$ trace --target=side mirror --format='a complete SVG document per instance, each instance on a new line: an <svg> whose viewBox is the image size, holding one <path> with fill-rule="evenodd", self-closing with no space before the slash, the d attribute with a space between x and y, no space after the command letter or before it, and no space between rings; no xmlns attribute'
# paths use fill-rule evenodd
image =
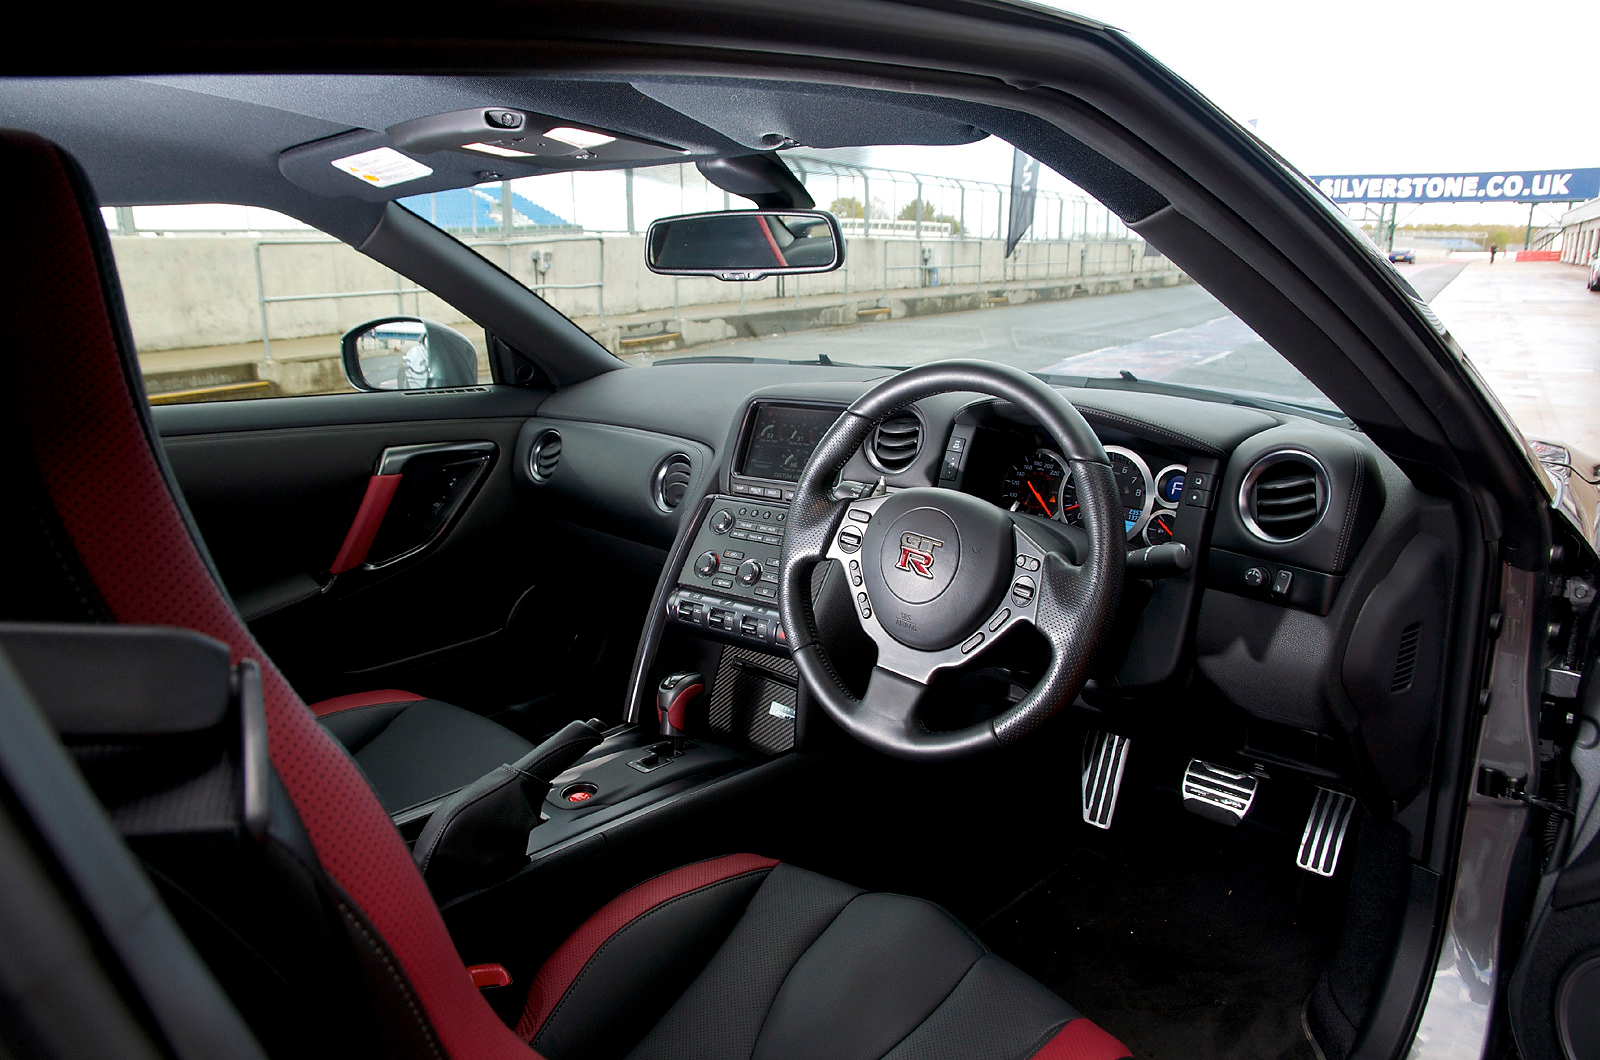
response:
<svg viewBox="0 0 1600 1060"><path fill-rule="evenodd" d="M350 382L361 391L381 391L446 388L477 385L478 379L478 353L470 339L446 325L414 317L389 317L367 322L346 333L341 340L343 367Z"/></svg>
<svg viewBox="0 0 1600 1060"><path fill-rule="evenodd" d="M646 239L646 266L653 272L670 275L713 276L725 280L758 280L768 276L827 272L839 268L844 262L844 242L837 220L828 212L793 210L743 210L684 215L659 219L651 224Z"/></svg>

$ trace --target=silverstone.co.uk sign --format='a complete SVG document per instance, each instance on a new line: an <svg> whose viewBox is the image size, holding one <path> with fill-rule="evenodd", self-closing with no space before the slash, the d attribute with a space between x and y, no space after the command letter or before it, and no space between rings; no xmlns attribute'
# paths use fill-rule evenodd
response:
<svg viewBox="0 0 1600 1060"><path fill-rule="evenodd" d="M1518 171L1474 173L1318 176L1309 178L1336 202L1427 202L1508 201L1527 203L1538 202L1581 201L1600 197L1600 168Z"/></svg>

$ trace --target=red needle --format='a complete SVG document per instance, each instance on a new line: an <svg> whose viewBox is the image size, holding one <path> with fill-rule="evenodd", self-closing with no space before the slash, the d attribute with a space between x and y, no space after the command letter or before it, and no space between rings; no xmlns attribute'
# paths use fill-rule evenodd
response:
<svg viewBox="0 0 1600 1060"><path fill-rule="evenodd" d="M1025 480L1030 490L1041 505L1047 515L1051 514L1049 505L1030 480Z"/></svg>
<svg viewBox="0 0 1600 1060"><path fill-rule="evenodd" d="M1077 504L1074 504L1063 507L1063 512L1073 510L1078 508L1080 506Z"/></svg>

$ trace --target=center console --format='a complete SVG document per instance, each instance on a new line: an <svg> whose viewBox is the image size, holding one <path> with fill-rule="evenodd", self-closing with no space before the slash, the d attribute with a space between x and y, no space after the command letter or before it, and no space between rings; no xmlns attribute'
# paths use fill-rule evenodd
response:
<svg viewBox="0 0 1600 1060"><path fill-rule="evenodd" d="M754 646L782 649L788 641L778 613L778 589L782 550L795 483L819 441L844 410L838 405L796 402L754 402L746 413L735 444L728 493L714 495L678 573L677 584L665 603L670 622L721 639Z"/></svg>

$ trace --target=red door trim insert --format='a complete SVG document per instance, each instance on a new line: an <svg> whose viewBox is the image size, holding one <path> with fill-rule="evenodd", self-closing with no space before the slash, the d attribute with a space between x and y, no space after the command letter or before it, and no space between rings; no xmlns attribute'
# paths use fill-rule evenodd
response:
<svg viewBox="0 0 1600 1060"><path fill-rule="evenodd" d="M401 474L374 475L370 478L359 508L330 569L332 574L339 574L354 568L364 562L401 479Z"/></svg>

